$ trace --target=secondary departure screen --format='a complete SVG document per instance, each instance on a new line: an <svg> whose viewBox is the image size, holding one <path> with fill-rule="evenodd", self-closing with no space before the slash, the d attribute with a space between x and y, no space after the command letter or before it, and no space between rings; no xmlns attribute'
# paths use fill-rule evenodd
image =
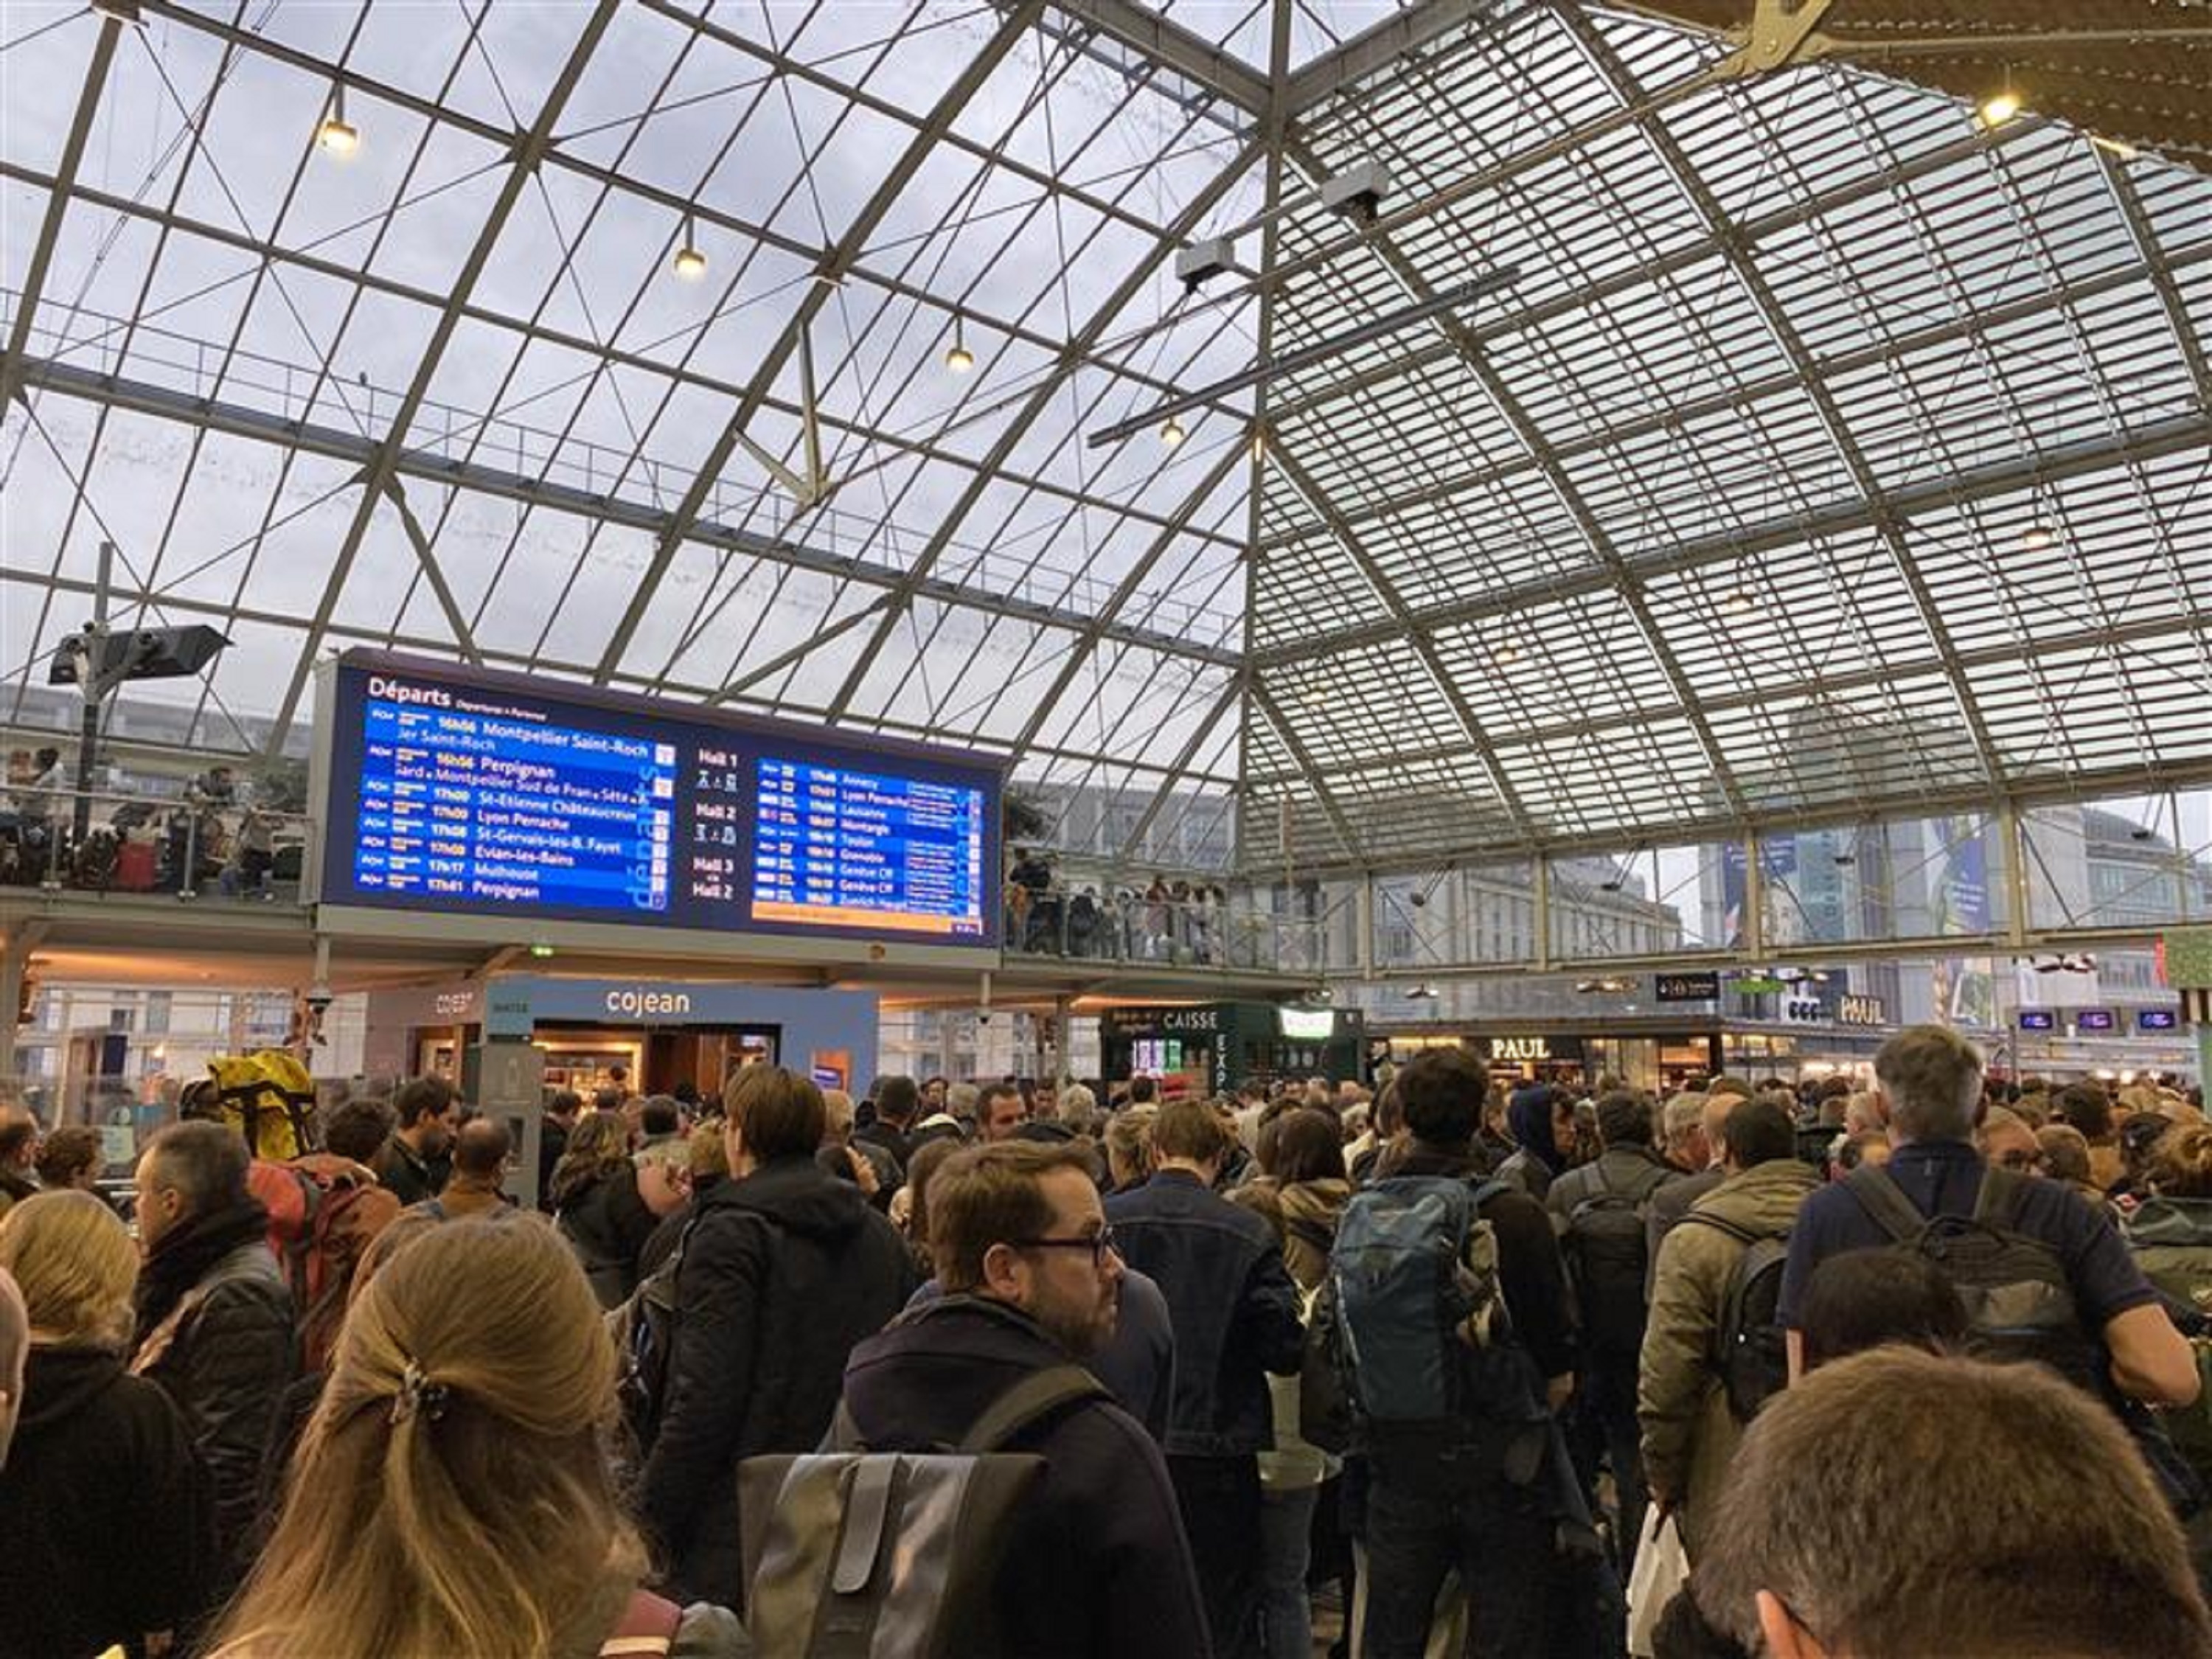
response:
<svg viewBox="0 0 2212 1659"><path fill-rule="evenodd" d="M550 698L520 679L364 652L341 659L330 697L328 821L322 900L326 902L779 933L895 937L966 945L994 944L999 774L986 762L899 745L876 750L769 722L690 719L659 703L597 693Z"/></svg>

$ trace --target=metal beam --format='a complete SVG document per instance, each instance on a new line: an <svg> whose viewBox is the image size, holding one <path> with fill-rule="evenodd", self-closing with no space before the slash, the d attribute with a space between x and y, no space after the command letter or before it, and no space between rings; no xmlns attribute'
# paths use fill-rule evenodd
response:
<svg viewBox="0 0 2212 1659"><path fill-rule="evenodd" d="M1187 781L1186 769L1223 718L1237 706L1245 690L1245 676L1232 676L1212 709L1194 726L1191 735L1170 766L1169 771L1115 854L1115 864L1127 866L1178 786Z"/></svg>
<svg viewBox="0 0 2212 1659"><path fill-rule="evenodd" d="M71 193L75 199L123 217L205 239L275 264L295 268L436 311L447 297L343 262L260 242L248 235L79 184ZM603 365L630 368L673 385L734 399L743 397L744 387L694 368L471 304L462 308L464 319L599 360ZM821 411L818 425L898 453L964 467L968 459L926 438L895 434ZM73 307L69 314L104 325L88 337L68 343L70 355L99 349L107 338L132 330L187 346L201 343L183 334ZM1079 505L1114 507L1146 522L1166 522L1139 506L1106 502L1053 481L1012 472L1003 475L1052 497ZM1060 350L1061 341L1015 324L996 324L975 313L963 312L969 322L981 322L1047 354ZM54 176L0 158L0 179L48 191L55 186ZM1176 391L1171 383L1117 363L1114 372L1164 396ZM872 278L892 295L942 307L944 302L894 279ZM804 405L771 396L763 407L803 420ZM291 371L267 356L225 349L226 365L240 359ZM497 416L467 416L470 429L487 430ZM651 468L658 465L641 453L638 464ZM545 435L510 420L506 425ZM625 459L623 451L604 452Z"/></svg>
<svg viewBox="0 0 2212 1659"><path fill-rule="evenodd" d="M1324 775L1272 695L1255 673L1247 677L1246 692L1250 706L1260 713L1300 769L1301 779L1330 822L1349 860L1362 861L1365 849L1349 817L1324 780Z"/></svg>
<svg viewBox="0 0 2212 1659"><path fill-rule="evenodd" d="M1802 391L1815 379L1846 378L1866 369L2081 304L2156 277L2156 266L2148 261L2114 267L2005 303L1829 356L1795 361L1785 372L1738 384L1692 401L1662 407L1622 423L1593 430L1555 444L1555 453L1565 459L1625 445L1680 426ZM1342 510L1355 526L1485 487L1531 469L1526 459L1447 475L1418 489L1371 498ZM1352 392L1371 390L1452 356L1451 347L1425 348L1284 404L1275 417L1284 422L1324 409ZM1479 346L1511 337L1540 316L1529 312L1508 322L1472 331ZM2212 240L2165 262L2173 276L2212 263ZM1324 527L1312 525L1260 543L1263 553L1324 535ZM1588 294L1540 308L1554 316L1582 304Z"/></svg>
<svg viewBox="0 0 2212 1659"><path fill-rule="evenodd" d="M1755 242L1855 204L1883 196L1922 177L1948 171L1970 156L2021 140L2030 124L2013 123L1945 144L1905 162L1821 190L1738 227L1737 234ZM1624 266L1617 272L1474 331L1478 344L1534 328L1704 263L1717 250L1711 238L1695 238L1658 257ZM1328 263L1358 242L1354 235L1262 273L1261 283L1270 287ZM1373 370L1377 379L1391 379L1419 368L1451 361L1458 353L1447 341ZM1366 377L1357 377L1284 404L1279 413L1286 417L1328 402L1341 390L1354 390L1367 383ZM1624 124L1617 109L1565 135L1577 145ZM1481 175L1485 188L1502 183L1522 170L1518 156ZM1432 198L1403 210L1425 212L1446 203ZM1451 187L1449 200L1455 201L1468 192L1464 181Z"/></svg>
<svg viewBox="0 0 2212 1659"><path fill-rule="evenodd" d="M361 435L58 362L32 358L26 368L26 387L167 419L368 468L378 446ZM674 516L668 509L419 450L402 450L394 461L395 474L639 530L657 536L665 533ZM908 571L702 520L691 526L688 539L777 564L889 590L901 586ZM1013 598L945 579L933 578L921 591L933 600L1081 633L1096 620L1092 614ZM1104 629L1104 636L1171 656L1233 669L1243 660L1238 652L1119 623Z"/></svg>
<svg viewBox="0 0 2212 1659"><path fill-rule="evenodd" d="M1289 116L1300 117L1340 91L1395 64L1498 7L1498 0L1426 0L1422 3L1402 9L1298 70L1290 76L1285 104Z"/></svg>
<svg viewBox="0 0 2212 1659"><path fill-rule="evenodd" d="M2014 641L1960 650L1955 659L1968 671L2086 652L2106 651L2189 635L2212 635L2212 609L2135 619L2118 624L2035 636L2028 645ZM1843 673L1762 682L1753 690L1728 691L1702 697L1701 705L1709 714L1752 709L1801 698L1835 696L1942 672L1942 659L1915 657ZM1543 744L1629 730L1680 715L1679 707L1668 703L1640 708L1630 714L1602 718L1559 720L1533 726L1516 726L1500 734L1513 746ZM1461 758L1471 751L1467 743L1449 743L1394 750L1389 758L1414 763ZM1343 777L1373 767L1373 760L1332 763L1325 775ZM1251 775L1246 781L1259 787L1298 781L1295 773Z"/></svg>
<svg viewBox="0 0 2212 1659"><path fill-rule="evenodd" d="M1014 742L1012 756L1017 763L1033 743L1064 695L1121 614L1176 539L1177 527L1163 530L1127 571L1067 653L1050 687L1042 694ZM1186 494L1170 517L1179 524L1195 513L1241 459L1241 445L1225 445L1221 456Z"/></svg>
<svg viewBox="0 0 2212 1659"><path fill-rule="evenodd" d="M1145 286L1158 266L1204 217L1244 171L1261 147L1257 141L1246 146L1188 201L1174 222L1091 315L1004 428L915 563L913 569L831 702L831 720L842 720L897 623L967 516L988 488L993 478L1058 392L1063 380L1081 365L1113 320Z"/></svg>
<svg viewBox="0 0 2212 1659"><path fill-rule="evenodd" d="M1554 859L1648 852L1656 842L1686 846L1752 833L1776 835L1970 811L1997 811L2002 805L1978 785L1922 792L1875 802L1853 802L1791 811L1753 810L1747 817L1719 811L1655 825L1559 836L1546 842L1545 854ZM2101 796L2135 796L2212 786L2212 759L2197 758L2181 762L2132 763L2021 780L2007 797L2020 808L2077 805ZM1430 872L1442 865L1526 859L1528 850L1516 841L1498 838L1437 845L1432 848L1375 860L1356 858L1301 868L1306 876Z"/></svg>
<svg viewBox="0 0 2212 1659"><path fill-rule="evenodd" d="M1909 521L1917 514L1949 510L1982 499L2134 463L2201 450L2212 443L2212 411L2172 417L2109 437L2088 440L1978 466L1887 491L1886 507L1899 520ZM1624 561L1626 574L1636 578L1682 572L1875 526L1879 506L1862 498L1765 521ZM1416 611L1416 620L1431 629L1507 615L1538 604L1615 586L1614 572L1594 566L1586 570L1533 580ZM1397 633L1391 622L1368 622L1255 654L1255 666L1274 668L1385 641Z"/></svg>
<svg viewBox="0 0 2212 1659"><path fill-rule="evenodd" d="M1054 0L1054 9L1255 117L1266 114L1271 89L1267 79L1239 58L1159 13L1130 0Z"/></svg>
<svg viewBox="0 0 2212 1659"><path fill-rule="evenodd" d="M514 132L391 82L377 80L276 39L167 0L143 0L149 13L322 82L342 82L372 102L390 105L496 147L506 148L514 143ZM587 161L561 149L558 139L544 158L544 163L595 185L666 210L810 264L821 264L828 251L777 228L756 223L637 175ZM1147 235L1158 228L1112 202L1054 183L1049 174L957 133L947 132L939 141L1042 188L1054 188L1104 217ZM848 275L905 299L949 312L956 307L921 285L855 264ZM825 86L834 95L919 130L922 122L912 113L831 80ZM694 33L779 64L786 62L700 17L675 12ZM998 332L1052 349L1054 343L1029 334L1020 325L969 307L964 314ZM372 280L366 272L346 271L348 279ZM802 73L799 78L819 82L823 78Z"/></svg>
<svg viewBox="0 0 2212 1659"><path fill-rule="evenodd" d="M794 349L835 285L841 281L934 148L1042 11L1044 0L1022 0L1009 11L993 36L942 95L858 214L823 260L814 283L754 375L733 414L701 465L667 528L659 538L650 563L603 652L592 678L602 685L613 678L678 550L689 535L724 467L727 465Z"/></svg>
<svg viewBox="0 0 2212 1659"><path fill-rule="evenodd" d="M1455 345L1464 366L1528 452L1537 460L1547 484L1578 530L1590 552L1610 575L1609 584L1632 616L1645 645L1673 690L1717 782L1735 811L1747 811L1748 803L1714 733L1697 707L1688 678L1650 611L1638 577L1539 428L1501 375L1456 318L1447 314L1436 319L1436 326ZM1378 229L1368 237L1366 246L1416 300L1433 293L1424 272L1390 235ZM1326 173L1317 157L1301 142L1291 140L1286 151L1309 175L1318 179ZM1419 617L1409 611L1396 621L1399 627L1425 631Z"/></svg>
<svg viewBox="0 0 2212 1659"><path fill-rule="evenodd" d="M599 0L572 47L530 129L513 138L513 164L466 259L454 280L452 296L421 356L410 385L365 472L362 498L308 627L301 652L272 726L269 753L277 754L295 714L347 579L373 520L376 504L394 476L399 453L461 320L461 313L514 208L551 143L558 119L618 9L618 0Z"/></svg>
<svg viewBox="0 0 2212 1659"><path fill-rule="evenodd" d="M2100 145L2093 149L2106 181L2143 257L2145 267L2160 300L2177 347L2190 370L2200 406L2212 410L2212 363L2209 363L2204 340L2183 300L2177 276L2183 264L2170 258L2159 240L2125 163ZM2196 261L2212 256L2212 242L2195 249Z"/></svg>
<svg viewBox="0 0 2212 1659"><path fill-rule="evenodd" d="M1367 343L1392 335L1419 322L1462 308L1516 282L1519 268L1507 265L1462 283L1449 289L1358 325L1340 333L1271 361L1264 357L1253 366L1195 391L1179 393L1146 411L1093 431L1086 440L1091 447L1104 447L1129 438L1164 418L1204 405L1214 404L1239 391L1271 383L1273 380L1328 360Z"/></svg>
<svg viewBox="0 0 2212 1659"><path fill-rule="evenodd" d="M462 655L471 663L480 664L483 659L468 622L455 599L428 538L406 498L404 484L396 476L386 479L384 491L396 508L403 527ZM394 617L395 629L400 618Z"/></svg>
<svg viewBox="0 0 2212 1659"><path fill-rule="evenodd" d="M124 24L112 15L102 20L40 229L16 301L16 312L0 365L0 412L21 392L31 334L69 204L69 191L74 185Z"/></svg>
<svg viewBox="0 0 2212 1659"><path fill-rule="evenodd" d="M1398 587L1350 527L1345 525L1323 492L1286 448L1278 452L1272 461L1317 513L1329 522L1338 545L1352 561L1397 625L1402 640L1413 651L1466 737L1468 750L1477 759L1498 803L1532 848L1540 839L1538 827L1519 796L1499 756L1488 739L1479 718L1437 650L1433 638L1414 621L1413 611Z"/></svg>
<svg viewBox="0 0 2212 1659"><path fill-rule="evenodd" d="M2006 781L2002 761L1943 617L1881 485L1799 331L1741 240L1734 236L1725 212L1664 122L1648 120L1643 124L1646 138L1662 156L1786 356L1798 369L1807 396L1813 402L1832 446L1874 515L1874 525L1904 582L1919 621L1936 648L1945 677L1993 793L2002 793ZM1624 105L1641 102L1643 89L1600 31L1580 12L1569 8L1559 15ZM1693 718L1704 721L1702 708Z"/></svg>

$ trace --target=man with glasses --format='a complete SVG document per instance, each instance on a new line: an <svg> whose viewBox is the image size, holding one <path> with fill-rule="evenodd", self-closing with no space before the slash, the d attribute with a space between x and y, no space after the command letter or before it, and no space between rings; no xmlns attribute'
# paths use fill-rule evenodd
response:
<svg viewBox="0 0 2212 1659"><path fill-rule="evenodd" d="M1082 1150L1073 1146L1014 1141L957 1152L936 1172L927 1189L933 1259L946 1295L916 1309L855 1348L844 1377L844 1401L859 1442L872 1451L928 1451L958 1443L988 1408L1024 1377L1093 1357L1115 1334L1123 1267ZM1102 1389L1026 1428L1002 1449L1042 1455L1045 1464L1013 1532L1021 1543L1001 1566L994 1612L1005 1650L1039 1659L1155 1659L1208 1653L1206 1616L1166 1468L1150 1435Z"/></svg>
<svg viewBox="0 0 2212 1659"><path fill-rule="evenodd" d="M2034 1129L2023 1119L2007 1107L1992 1105L1988 1108L1974 1138L1986 1164L2024 1175L2039 1175L2045 1172L2045 1160Z"/></svg>

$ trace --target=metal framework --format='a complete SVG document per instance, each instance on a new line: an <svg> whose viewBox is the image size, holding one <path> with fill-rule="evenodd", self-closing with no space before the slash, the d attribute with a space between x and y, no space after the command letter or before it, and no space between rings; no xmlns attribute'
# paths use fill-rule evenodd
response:
<svg viewBox="0 0 2212 1659"><path fill-rule="evenodd" d="M236 641L188 708L191 745L240 753L296 748L319 653L372 641L1000 752L1068 845L1143 863L1385 870L1878 817L1935 803L2023 804L2212 781L2212 179L2029 116L1990 129L1963 103L1858 66L1734 58L1728 41L1577 0L932 0L900 9L787 0L206 9L145 0L140 25L30 0L0 16L0 724L38 722L40 649L78 620L100 541L117 544L121 617L216 620ZM1179 446L1146 428L1095 451L1084 438L1511 264L1512 289L1187 411ZM1186 294L1166 274L1178 246L1259 218L1256 282ZM1347 222L1297 192L1364 160L1395 181L1373 223ZM337 88L362 143L345 159L315 143ZM706 254L700 281L671 269L678 246Z"/></svg>

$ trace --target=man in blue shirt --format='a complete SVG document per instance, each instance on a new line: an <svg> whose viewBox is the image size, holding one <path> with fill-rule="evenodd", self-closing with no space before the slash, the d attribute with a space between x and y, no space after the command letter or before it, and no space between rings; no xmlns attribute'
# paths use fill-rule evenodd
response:
<svg viewBox="0 0 2212 1659"><path fill-rule="evenodd" d="M2148 1405L2178 1407L2194 1401L2201 1386L2191 1348L2172 1323L2106 1215L2060 1182L2030 1179L2013 1222L2018 1231L2050 1246L2063 1264L2073 1300L2083 1323L2109 1352L2111 1379L2122 1393ZM1923 1217L1972 1215L1986 1166L1972 1138L1984 1109L1980 1053L1949 1028L1925 1025L1906 1029L1885 1044L1875 1060L1877 1115L1887 1127L1894 1148L1887 1172ZM1826 1186L1805 1200L1792 1233L1777 1316L1786 1332L1791 1379L1803 1370L1799 1314L1811 1275L1822 1261L1849 1250L1888 1246L1893 1238L1848 1186Z"/></svg>

